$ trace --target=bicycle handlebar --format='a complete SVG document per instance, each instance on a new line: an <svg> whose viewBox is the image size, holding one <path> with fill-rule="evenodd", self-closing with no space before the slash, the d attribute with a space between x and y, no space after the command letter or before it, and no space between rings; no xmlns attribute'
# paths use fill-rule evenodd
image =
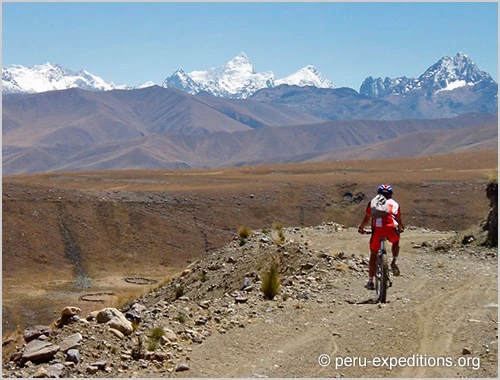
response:
<svg viewBox="0 0 500 380"><path fill-rule="evenodd" d="M358 233L363 234L370 234L373 232L370 230L362 229L358 229Z"/></svg>
<svg viewBox="0 0 500 380"><path fill-rule="evenodd" d="M360 229L358 229L358 233L363 234L371 234L372 232L372 230ZM404 231L404 229L399 229L399 233L403 233Z"/></svg>

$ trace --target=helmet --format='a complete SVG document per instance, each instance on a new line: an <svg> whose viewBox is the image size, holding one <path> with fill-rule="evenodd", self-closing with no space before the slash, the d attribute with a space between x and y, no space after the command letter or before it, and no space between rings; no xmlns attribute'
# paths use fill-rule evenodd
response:
<svg viewBox="0 0 500 380"><path fill-rule="evenodd" d="M391 196L392 196L393 192L392 186L389 184L383 184L379 186L377 193L380 194Z"/></svg>

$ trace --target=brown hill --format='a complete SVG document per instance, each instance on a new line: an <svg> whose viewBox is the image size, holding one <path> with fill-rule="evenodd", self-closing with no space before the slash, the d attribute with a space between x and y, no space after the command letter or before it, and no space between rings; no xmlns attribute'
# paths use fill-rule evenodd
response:
<svg viewBox="0 0 500 380"><path fill-rule="evenodd" d="M493 149L498 146L498 130L497 126L492 124L488 126L468 128L450 131L435 130L414 132L392 139L378 143L366 145L360 147L340 149L333 153L317 156L309 160L312 161L323 161L343 159L368 159L389 158L423 156L437 154Z"/></svg>
<svg viewBox="0 0 500 380"><path fill-rule="evenodd" d="M216 131L241 131L266 126L316 122L322 119L307 115L303 115L282 106L275 106L251 101L240 102L209 97L196 97L181 91L154 86L149 88L131 91L119 90L104 92L93 92L77 89L47 92L39 94L9 95L3 97L3 140L5 145L20 146L66 147L83 146L156 134L183 135L203 135Z"/></svg>
<svg viewBox="0 0 500 380"><path fill-rule="evenodd" d="M314 160L363 157L370 158L413 156L492 147L490 140L497 137L497 117L491 115L469 114L452 119L388 121L336 121L303 125L265 127L237 132L216 132L205 135L167 135L157 134L134 138L98 143L83 147L21 148L8 145L8 141L4 141L3 168L5 173L44 171L185 168L191 167L206 168L262 164L277 162L299 162Z"/></svg>

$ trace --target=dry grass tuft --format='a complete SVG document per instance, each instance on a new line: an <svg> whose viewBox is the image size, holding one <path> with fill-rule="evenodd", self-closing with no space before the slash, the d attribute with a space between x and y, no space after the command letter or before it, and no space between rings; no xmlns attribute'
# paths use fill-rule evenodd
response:
<svg viewBox="0 0 500 380"><path fill-rule="evenodd" d="M498 168L497 168L493 170L488 174L488 178L487 179L489 183L498 184Z"/></svg>
<svg viewBox="0 0 500 380"><path fill-rule="evenodd" d="M249 226L243 225L238 228L238 235L242 238L247 239L252 233L252 231Z"/></svg>
<svg viewBox="0 0 500 380"><path fill-rule="evenodd" d="M277 263L274 261L270 266L269 270L263 273L262 278L261 290L263 293L266 299L272 300L278 294L280 286L280 281L278 267Z"/></svg>
<svg viewBox="0 0 500 380"><path fill-rule="evenodd" d="M247 243L246 242L248 238L252 233L252 231L248 226L244 225L243 225L238 228L238 233L240 240L239 239L240 246L242 246Z"/></svg>
<svg viewBox="0 0 500 380"><path fill-rule="evenodd" d="M275 239L273 240L276 245L280 245L284 243L286 239L285 236L283 228L281 224L281 223L276 222L274 223L273 224L273 228L277 233L277 237L273 238Z"/></svg>
<svg viewBox="0 0 500 380"><path fill-rule="evenodd" d="M149 339L147 351L155 351L158 347L160 343L160 341L164 334L165 333L163 328L159 327L154 328L148 332L148 337Z"/></svg>
<svg viewBox="0 0 500 380"><path fill-rule="evenodd" d="M176 300L184 295L184 286L180 284L176 284L174 290L174 296Z"/></svg>

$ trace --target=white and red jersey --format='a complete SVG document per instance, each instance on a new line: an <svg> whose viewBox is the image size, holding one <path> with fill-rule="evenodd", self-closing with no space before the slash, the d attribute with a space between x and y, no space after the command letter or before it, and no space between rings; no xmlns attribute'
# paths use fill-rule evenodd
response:
<svg viewBox="0 0 500 380"><path fill-rule="evenodd" d="M388 206L390 214L388 216L379 218L372 218L372 229L376 227L397 227L398 225L397 219L401 219L401 213L399 205L394 199L389 199L385 202ZM371 217L371 205L369 201L366 211L366 214Z"/></svg>

